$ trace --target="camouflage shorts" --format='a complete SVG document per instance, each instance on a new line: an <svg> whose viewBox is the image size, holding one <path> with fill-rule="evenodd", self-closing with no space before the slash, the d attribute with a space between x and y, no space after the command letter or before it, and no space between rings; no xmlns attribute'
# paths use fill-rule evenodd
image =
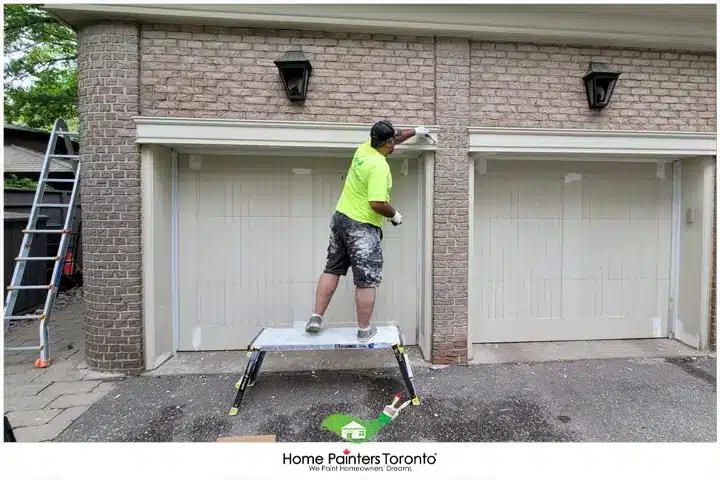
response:
<svg viewBox="0 0 720 480"><path fill-rule="evenodd" d="M324 272L340 276L346 275L349 268L352 267L355 286L360 287L376 287L380 285L382 278L383 256L381 246L381 241L383 237L382 229L373 225L355 221L340 212L335 212L331 222L331 231L327 255L327 262Z"/></svg>

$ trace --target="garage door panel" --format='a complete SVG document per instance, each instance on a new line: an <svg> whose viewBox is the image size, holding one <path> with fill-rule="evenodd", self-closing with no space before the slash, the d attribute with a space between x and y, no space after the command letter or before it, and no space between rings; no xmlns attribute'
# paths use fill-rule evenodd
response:
<svg viewBox="0 0 720 480"><path fill-rule="evenodd" d="M475 189L473 288L473 316L471 333L475 342L628 338L659 335L666 332L670 261L671 178L657 179L655 165L611 164L572 164L560 162L488 162L488 174L476 174ZM575 181L565 173L581 173L581 180Z"/></svg>
<svg viewBox="0 0 720 480"><path fill-rule="evenodd" d="M667 280L669 284L671 268L671 256L665 253L671 251L672 236L664 233L672 231L672 222L670 218L661 218L657 224L657 236L658 240L657 247L657 278L663 280Z"/></svg>
<svg viewBox="0 0 720 480"><path fill-rule="evenodd" d="M326 225L323 229L312 217L304 217L298 218L294 217L290 219L290 228L284 234L288 241L291 247L291 253L289 259L291 276L290 280L293 284L310 283L317 281L317 264L316 260L324 254L323 250L318 239L328 235Z"/></svg>
<svg viewBox="0 0 720 480"><path fill-rule="evenodd" d="M290 215L293 220L313 220L314 210L314 193L316 178L310 174L294 174L290 176L290 189L291 208Z"/></svg>
<svg viewBox="0 0 720 480"><path fill-rule="evenodd" d="M558 189L559 182L557 179L551 180L540 178L529 182L523 183L522 188L518 188L518 200L517 217L523 219L554 219L561 217L562 207L562 190Z"/></svg>
<svg viewBox="0 0 720 480"><path fill-rule="evenodd" d="M196 349L207 350L244 348L263 326L290 326L295 321L305 321L313 309L316 282L325 265L330 220L342 188L348 161L328 159L259 159L224 157L204 157L201 171L189 170L186 157L181 156L179 182L180 232L180 350ZM406 218L403 226L389 233L384 246L386 257L385 281L379 292L374 323L400 324L409 343L414 342L417 316L417 261L420 250L418 230L418 167L411 161L408 176L396 181L393 190L393 200ZM329 325L356 325L353 281L350 271L342 280L325 317Z"/></svg>

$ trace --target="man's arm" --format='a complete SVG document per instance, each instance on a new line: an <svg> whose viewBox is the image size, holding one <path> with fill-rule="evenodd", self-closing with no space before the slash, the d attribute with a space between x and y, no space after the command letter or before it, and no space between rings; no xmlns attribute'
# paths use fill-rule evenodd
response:
<svg viewBox="0 0 720 480"><path fill-rule="evenodd" d="M396 211L389 203L385 202L373 201L369 201L371 208L379 214L387 218L391 218L395 215Z"/></svg>
<svg viewBox="0 0 720 480"><path fill-rule="evenodd" d="M408 129L404 130L396 130L395 135L395 144L398 145L413 137L416 134L415 129Z"/></svg>
<svg viewBox="0 0 720 480"><path fill-rule="evenodd" d="M383 216L390 219L394 225L399 225L402 221L402 216L390 205L388 195L388 180L389 172L387 169L376 167L370 173L368 181L368 200L371 207L374 211Z"/></svg>
<svg viewBox="0 0 720 480"><path fill-rule="evenodd" d="M377 167L373 167L368 176L368 200L371 208L379 214L387 218L392 218L395 214L395 209L389 204L388 193L388 181L389 171L385 168Z"/></svg>
<svg viewBox="0 0 720 480"><path fill-rule="evenodd" d="M421 126L413 129L397 130L395 134L395 144L398 145L402 143L416 135L420 134L421 135L425 135L429 133L427 127Z"/></svg>

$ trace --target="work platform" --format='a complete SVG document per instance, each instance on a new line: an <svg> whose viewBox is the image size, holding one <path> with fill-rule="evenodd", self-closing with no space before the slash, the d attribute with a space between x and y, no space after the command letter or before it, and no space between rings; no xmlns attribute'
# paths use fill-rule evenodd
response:
<svg viewBox="0 0 720 480"><path fill-rule="evenodd" d="M413 405L418 405L420 401L415 392L413 381L413 374L404 345L404 338L398 326L378 326L376 334L366 343L357 341L357 327L326 327L318 333L309 333L304 331L304 323L298 322L291 328L263 328L247 347L248 362L244 375L234 386L238 391L230 412L233 416L237 414L247 387L254 386L260 371L266 352L309 350L377 349L392 349L399 366Z"/></svg>

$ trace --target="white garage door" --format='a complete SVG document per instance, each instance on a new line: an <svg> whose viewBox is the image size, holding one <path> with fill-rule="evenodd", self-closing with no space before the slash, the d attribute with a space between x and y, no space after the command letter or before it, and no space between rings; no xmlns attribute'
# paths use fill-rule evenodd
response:
<svg viewBox="0 0 720 480"><path fill-rule="evenodd" d="M349 159L262 158L205 156L200 171L190 170L188 156L181 155L179 161L179 350L220 350L245 348L263 326L291 326L294 321L306 321L313 309L316 284L325 262L330 220L343 185ZM409 344L416 343L416 326L418 315L418 267L421 256L419 236L419 174L416 161L409 161L408 176L401 175L400 160L392 159L393 182L392 201L404 215L404 225L398 228L388 226L384 228L384 283L379 290L373 322L377 324L399 324ZM326 316L326 323L336 326L356 326L352 271L340 284Z"/></svg>
<svg viewBox="0 0 720 480"><path fill-rule="evenodd" d="M471 338L473 343L638 338L666 336L669 304L671 237L672 169L667 165L665 179L658 179L654 163L577 163L538 161L527 162L497 161L487 163L487 174L475 173L475 190L471 306Z"/></svg>

